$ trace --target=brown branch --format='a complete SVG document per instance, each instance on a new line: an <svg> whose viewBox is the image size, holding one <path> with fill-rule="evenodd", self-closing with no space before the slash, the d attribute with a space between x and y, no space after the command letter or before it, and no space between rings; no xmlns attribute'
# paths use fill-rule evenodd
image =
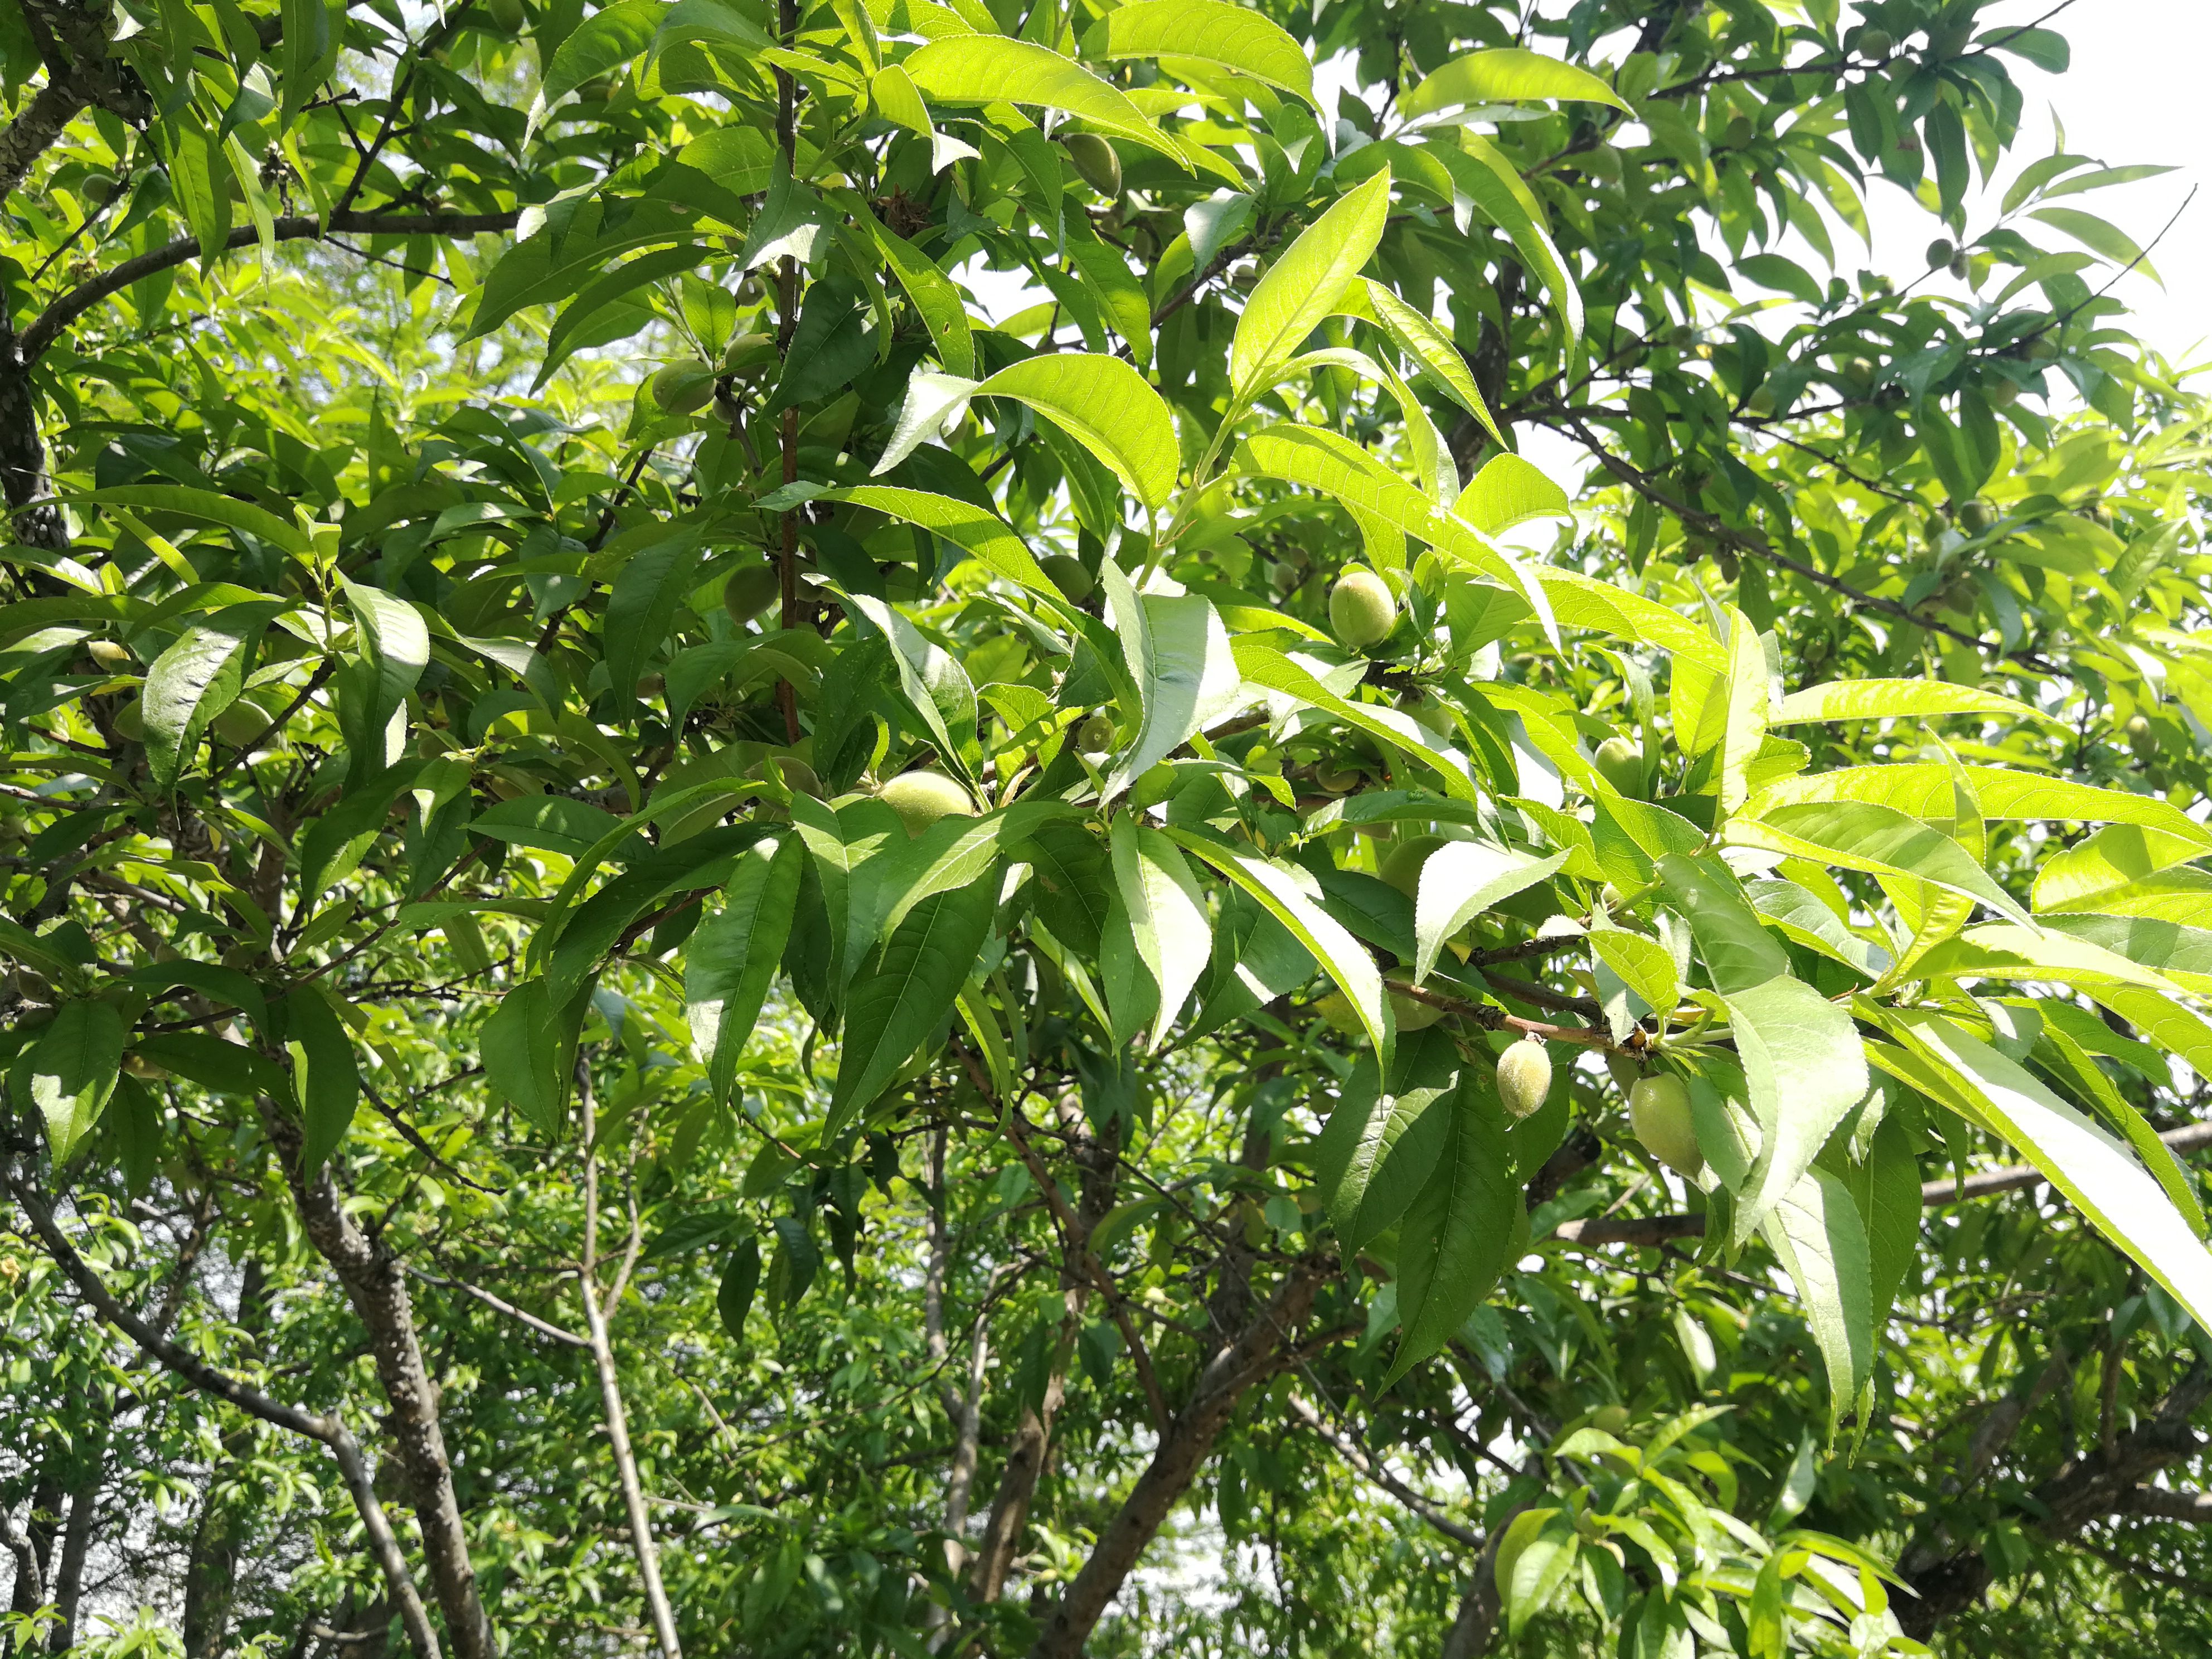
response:
<svg viewBox="0 0 2212 1659"><path fill-rule="evenodd" d="M1346 1432L1328 1423L1319 1411L1301 1395L1292 1392L1286 1400L1292 1414L1333 1448L1358 1474L1396 1498L1431 1528L1471 1549L1485 1549L1484 1538L1449 1518L1437 1505L1374 1458Z"/></svg>
<svg viewBox="0 0 2212 1659"><path fill-rule="evenodd" d="M419 1659L440 1659L439 1640L410 1577L398 1542L377 1494L358 1444L342 1420L284 1404L208 1364L160 1332L119 1301L61 1231L46 1204L11 1163L4 1167L6 1186L27 1214L51 1257L95 1313L130 1339L150 1359L195 1387L264 1422L323 1444L330 1449L362 1518L366 1535Z"/></svg>

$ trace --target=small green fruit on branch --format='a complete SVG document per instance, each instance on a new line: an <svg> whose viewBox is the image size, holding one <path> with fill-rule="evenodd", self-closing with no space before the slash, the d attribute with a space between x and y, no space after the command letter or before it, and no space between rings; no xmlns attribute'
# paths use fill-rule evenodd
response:
<svg viewBox="0 0 2212 1659"><path fill-rule="evenodd" d="M1386 638L1396 624L1396 608L1394 598L1382 578L1370 570L1354 569L1341 576L1330 592L1329 607L1331 626L1340 643L1352 650L1363 650Z"/></svg>
<svg viewBox="0 0 2212 1659"><path fill-rule="evenodd" d="M1500 1098L1508 1114L1516 1120L1528 1117L1541 1107L1548 1095L1553 1079L1553 1066L1547 1048L1541 1039L1533 1033L1510 1045L1497 1063L1497 1079Z"/></svg>

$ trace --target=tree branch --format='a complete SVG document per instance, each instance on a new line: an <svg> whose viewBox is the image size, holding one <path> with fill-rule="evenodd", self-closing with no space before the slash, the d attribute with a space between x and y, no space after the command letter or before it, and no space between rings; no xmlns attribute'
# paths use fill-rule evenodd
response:
<svg viewBox="0 0 2212 1659"><path fill-rule="evenodd" d="M51 1257L98 1315L133 1342L149 1358L190 1383L259 1419L326 1446L333 1455L363 1522L363 1528L418 1659L440 1659L440 1643L407 1570L399 1546L356 1442L341 1420L283 1404L206 1363L163 1334L119 1301L70 1242L34 1188L10 1162L4 1169L7 1188L25 1212Z"/></svg>
<svg viewBox="0 0 2212 1659"><path fill-rule="evenodd" d="M1291 1413L1331 1446L1356 1472L1395 1498L1436 1530L1472 1549L1485 1549L1484 1537L1451 1520L1427 1498L1370 1455L1347 1434L1330 1425L1312 1404L1294 1392L1286 1398Z"/></svg>

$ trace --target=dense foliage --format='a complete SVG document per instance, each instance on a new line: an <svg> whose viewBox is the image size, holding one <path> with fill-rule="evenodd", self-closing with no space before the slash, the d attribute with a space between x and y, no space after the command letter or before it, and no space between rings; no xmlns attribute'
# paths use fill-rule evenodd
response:
<svg viewBox="0 0 2212 1659"><path fill-rule="evenodd" d="M0 4L0 471L15 539L0 555L5 1106L0 1120L0 1532L15 1584L0 1653L854 1654L2173 1654L2208 1640L2197 1474L2212 1368L2197 1119L2212 1034L2203 402L2125 331L2109 289L2145 252L2078 198L2156 169L2016 153L2019 61L2063 70L2063 39L1948 0L1588 0L1571 5L936 0L183 3ZM1927 257L1856 270L1876 191L1925 216Z"/></svg>

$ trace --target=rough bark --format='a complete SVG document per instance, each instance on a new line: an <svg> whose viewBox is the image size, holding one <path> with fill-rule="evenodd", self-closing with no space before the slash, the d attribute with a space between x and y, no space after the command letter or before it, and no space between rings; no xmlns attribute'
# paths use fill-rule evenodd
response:
<svg viewBox="0 0 2212 1659"><path fill-rule="evenodd" d="M335 1273L366 1330L382 1391L390 1407L385 1424L396 1445L421 1538L433 1591L459 1659L495 1659L496 1642L477 1590L442 1433L438 1389L428 1374L402 1265L383 1240L367 1237L347 1212L328 1167L308 1177L301 1167L301 1129L287 1115L264 1101L262 1116L307 1237Z"/></svg>
<svg viewBox="0 0 2212 1659"><path fill-rule="evenodd" d="M11 1528L3 1536L18 1565L10 1603L10 1613L27 1616L46 1604L53 1541L57 1529L57 1507L62 1498L62 1486L54 1472L55 1453L50 1447L41 1461L40 1475L34 1482L26 1519L20 1528Z"/></svg>
<svg viewBox="0 0 2212 1659"><path fill-rule="evenodd" d="M1440 1659L1480 1659L1491 1651L1502 1606L1494 1569L1496 1548L1505 1530L1527 1506L1522 1504L1501 1517L1483 1546L1460 1602L1454 1622L1440 1650Z"/></svg>
<svg viewBox="0 0 2212 1659"><path fill-rule="evenodd" d="M49 1650L58 1655L75 1646L87 1558L106 1475L109 1434L105 1407L102 1421L88 1431L78 1457L82 1466L69 1497L66 1518L60 1534L60 1547L49 1596L57 1608L57 1621L48 1636Z"/></svg>
<svg viewBox="0 0 2212 1659"><path fill-rule="evenodd" d="M2205 1443L2189 1420L2212 1392L2212 1369L2200 1363L2169 1393L2153 1419L2113 1441L2069 1462L2035 1488L2026 1510L2035 1517L2029 1524L2048 1540L2063 1543L2072 1540L2094 1521L2115 1514L2140 1513L2145 1481L2158 1471L2198 1452ZM1993 1581L1991 1568L1979 1550L1969 1548L1942 1555L1923 1545L1908 1553L1902 1574L1917 1598L1899 1598L1892 1604L1906 1634L1923 1642L1944 1620L1978 1602Z"/></svg>
<svg viewBox="0 0 2212 1659"><path fill-rule="evenodd" d="M1220 1351L1202 1373L1189 1401L1129 1495L1100 1533L1097 1544L1046 1622L1030 1653L1030 1659L1077 1659L1097 1624L1120 1591L1138 1559L1191 1485L1246 1390L1273 1372L1281 1352L1309 1314L1321 1278L1318 1270L1304 1263L1291 1271L1272 1297L1232 1343Z"/></svg>

